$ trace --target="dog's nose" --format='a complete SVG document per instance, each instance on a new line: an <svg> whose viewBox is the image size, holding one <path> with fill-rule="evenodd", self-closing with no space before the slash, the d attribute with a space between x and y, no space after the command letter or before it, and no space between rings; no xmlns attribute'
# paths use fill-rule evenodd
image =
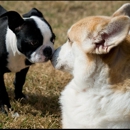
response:
<svg viewBox="0 0 130 130"><path fill-rule="evenodd" d="M47 47L43 50L43 54L48 58L50 58L52 55L52 51L51 47Z"/></svg>

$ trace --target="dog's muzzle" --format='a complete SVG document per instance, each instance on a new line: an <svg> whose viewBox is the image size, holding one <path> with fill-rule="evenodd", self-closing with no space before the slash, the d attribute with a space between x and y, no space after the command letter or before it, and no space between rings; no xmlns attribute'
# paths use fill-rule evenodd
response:
<svg viewBox="0 0 130 130"><path fill-rule="evenodd" d="M48 60L52 58L52 51L51 47L46 47L43 51L43 53L46 58L46 60Z"/></svg>
<svg viewBox="0 0 130 130"><path fill-rule="evenodd" d="M52 62L53 67L56 67L58 60L57 62L58 58L60 49L59 48L55 50L53 54L51 60L51 64Z"/></svg>

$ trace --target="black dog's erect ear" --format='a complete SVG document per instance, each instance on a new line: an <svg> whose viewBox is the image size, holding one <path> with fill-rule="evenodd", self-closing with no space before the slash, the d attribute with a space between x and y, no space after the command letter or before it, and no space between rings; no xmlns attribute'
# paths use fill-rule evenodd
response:
<svg viewBox="0 0 130 130"><path fill-rule="evenodd" d="M8 24L10 29L14 32L15 32L15 29L23 24L24 22L23 18L20 16L21 15L14 11L9 11L0 16L0 18L5 17L9 18L8 19Z"/></svg>
<svg viewBox="0 0 130 130"><path fill-rule="evenodd" d="M23 15L24 18L29 18L27 17L35 16L42 17L43 19L43 14L37 9L36 8L32 8L28 13L24 14Z"/></svg>
<svg viewBox="0 0 130 130"><path fill-rule="evenodd" d="M6 10L5 10L0 4L0 16L5 13L8 11Z"/></svg>

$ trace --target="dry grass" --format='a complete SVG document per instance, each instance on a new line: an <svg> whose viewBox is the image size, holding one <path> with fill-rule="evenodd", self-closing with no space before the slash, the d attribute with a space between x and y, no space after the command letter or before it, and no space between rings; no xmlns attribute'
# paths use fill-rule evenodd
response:
<svg viewBox="0 0 130 130"><path fill-rule="evenodd" d="M70 81L72 77L67 73L56 70L53 68L50 62L43 64L38 64L31 66L26 78L26 82L22 91L28 96L28 100L24 101L14 101L14 87L13 85L14 73L9 73L4 75L6 87L9 95L11 104L15 111L16 111L21 115L17 118L12 118L11 115L7 116L1 113L0 114L0 128L25 128L23 129L29 128L33 129L38 128L61 128L61 124L60 111L58 100L60 93L66 84ZM92 15L110 15L123 4L128 2L124 1L1 1L0 4L8 10L15 10L22 14L27 12L33 7L35 7L41 11L44 15L51 25L56 35L55 48L56 48L63 44L66 40L66 33L69 27L74 23L84 17Z"/></svg>

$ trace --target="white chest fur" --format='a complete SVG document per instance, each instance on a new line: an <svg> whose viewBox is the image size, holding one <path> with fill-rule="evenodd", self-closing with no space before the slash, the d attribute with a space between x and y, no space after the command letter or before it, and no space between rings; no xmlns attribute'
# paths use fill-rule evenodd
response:
<svg viewBox="0 0 130 130"><path fill-rule="evenodd" d="M60 98L60 102L62 113L62 120L63 128L130 128L130 98L130 93L129 91L125 93L123 92L116 92L111 89L111 84L109 84L108 79L109 81L108 69L103 63L102 65L100 60L96 61L99 65L96 69L89 68L89 70L94 71L95 75L92 73L92 76L84 78L86 76L82 73L82 74L84 75L78 75L81 74L81 73L75 73L80 77L76 78L74 77L71 81L65 88L62 92ZM84 65L82 63L82 70ZM77 69L76 67L76 71L80 71ZM83 72L86 72L84 71L86 70L82 71Z"/></svg>
<svg viewBox="0 0 130 130"><path fill-rule="evenodd" d="M16 54L15 56L10 53L8 57L8 62L7 67L10 71L14 72L18 72L22 69L28 66L25 65L25 56L24 55L20 55Z"/></svg>
<svg viewBox="0 0 130 130"><path fill-rule="evenodd" d="M60 97L60 101L62 112L62 120L63 128L129 128L130 126L130 117L128 114L130 110L130 94L129 92L125 93L115 93L109 89L109 86L107 89L101 88L103 89L96 89L92 88L87 90L87 89L83 91L76 91L74 81L73 79L65 88L62 92Z"/></svg>
<svg viewBox="0 0 130 130"><path fill-rule="evenodd" d="M7 61L8 61L7 67L10 71L15 72L17 72L26 67L27 67L25 64L25 60L26 58L23 54L18 51L17 46L17 40L15 35L8 27L6 37L6 48L8 53L8 57Z"/></svg>

